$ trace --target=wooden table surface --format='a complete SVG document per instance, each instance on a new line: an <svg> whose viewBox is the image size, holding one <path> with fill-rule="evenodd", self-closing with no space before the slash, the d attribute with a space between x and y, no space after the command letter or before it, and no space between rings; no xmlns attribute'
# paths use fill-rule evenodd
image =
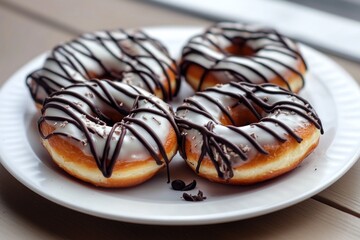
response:
<svg viewBox="0 0 360 240"><path fill-rule="evenodd" d="M74 211L58 205L38 195L25 187L0 166L0 239L144 239L148 236L152 239L275 239L360 239L360 160L340 180L322 192L311 198L288 208L256 218L221 224L197 226L162 226L134 224L103 219ZM101 1L91 0L63 1L47 0L14 0L10 1L0 0L0 71L2 75L0 81L1 85L20 67L39 54L50 49L56 44L70 39L82 32L105 29L136 27L176 25L208 26L211 22L182 12L178 12L142 1L108 0ZM337 57L327 55L346 69L360 84L360 69L359 64Z"/></svg>

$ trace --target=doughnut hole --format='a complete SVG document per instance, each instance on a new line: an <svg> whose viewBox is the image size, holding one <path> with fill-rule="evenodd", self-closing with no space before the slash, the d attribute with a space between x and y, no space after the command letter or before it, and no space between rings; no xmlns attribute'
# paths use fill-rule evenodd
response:
<svg viewBox="0 0 360 240"><path fill-rule="evenodd" d="M228 46L224 49L227 54L231 55L246 57L253 56L256 52L253 48L246 43L246 40L238 37L233 39L232 40L232 44Z"/></svg>
<svg viewBox="0 0 360 240"><path fill-rule="evenodd" d="M230 108L229 109L230 114L234 120L235 122L234 126L239 127L248 125L252 123L259 122L259 120L254 113L243 104L237 104L237 105ZM222 122L223 125L233 125L227 117L227 122ZM261 110L259 109L256 110L262 114L263 111L259 111Z"/></svg>
<svg viewBox="0 0 360 240"><path fill-rule="evenodd" d="M88 72L89 78L88 80L93 79L107 79L113 81L120 81L118 80L122 79L122 72L120 71L111 70L108 72L106 72L102 74L98 74L94 72Z"/></svg>
<svg viewBox="0 0 360 240"><path fill-rule="evenodd" d="M106 118L100 117L99 115L99 118L105 122L108 126L112 127L115 123L119 122L130 113L131 109L124 108L123 107L124 113L122 113L117 110L113 108L101 108L100 110L102 113ZM94 113L93 116L94 116L98 115ZM122 103L118 103L119 105Z"/></svg>

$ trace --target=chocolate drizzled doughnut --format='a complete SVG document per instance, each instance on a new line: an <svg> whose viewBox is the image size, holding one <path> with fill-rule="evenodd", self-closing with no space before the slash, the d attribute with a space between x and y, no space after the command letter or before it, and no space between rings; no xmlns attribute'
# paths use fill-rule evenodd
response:
<svg viewBox="0 0 360 240"><path fill-rule="evenodd" d="M253 83L257 84L262 83L273 83L293 91L297 92L304 86L304 75L306 71L306 64L296 44L288 38L280 34L276 30L253 25L247 25L236 23L218 23L210 27L203 33L192 37L183 48L180 68L181 74L190 84L197 91L219 84L222 84L234 81Z"/></svg>
<svg viewBox="0 0 360 240"><path fill-rule="evenodd" d="M124 30L120 29L111 31L100 31L92 33L86 33L75 39L55 47L48 55L43 67L33 72L27 76L26 83L35 102L41 105L45 98L52 93L72 84L79 83L91 79L109 79L126 83L140 87L150 92L167 101L172 99L172 96L177 93L179 86L177 79L177 70L175 62L170 56L166 48L157 40L149 36L141 30Z"/></svg>
<svg viewBox="0 0 360 240"><path fill-rule="evenodd" d="M180 153L195 172L213 181L237 184L247 184L265 180L281 174L294 168L313 150L318 143L319 136L323 131L321 121L312 107L305 99L275 85L271 84L263 84L257 85L246 83L237 83L232 83L209 88L185 100L183 104L177 109L176 121L181 131Z"/></svg>
<svg viewBox="0 0 360 240"><path fill-rule="evenodd" d="M56 162L67 171L73 174L71 163L79 164L79 173L77 177L101 186L124 186L119 183L115 185L112 174L115 170L121 178L121 171L126 171L139 165L138 173L146 172L148 167L144 170L140 167L150 163L156 171L166 166L168 172L168 165L171 159L176 154L178 129L174 120L171 107L156 97L136 87L108 80L91 80L86 82L72 85L54 93L44 101L41 117L38 122L39 131L44 144ZM93 168L92 172L98 172L96 178L98 183L81 173L83 169L81 164L85 164L85 168ZM68 155L72 152L81 152L81 154L73 154L70 158ZM67 141L63 145L61 141ZM86 162L90 162L88 167Z"/></svg>

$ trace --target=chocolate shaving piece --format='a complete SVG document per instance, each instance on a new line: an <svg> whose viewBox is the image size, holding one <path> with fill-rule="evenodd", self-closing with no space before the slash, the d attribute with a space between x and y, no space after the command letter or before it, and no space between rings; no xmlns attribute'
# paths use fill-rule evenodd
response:
<svg viewBox="0 0 360 240"><path fill-rule="evenodd" d="M203 192L199 190L197 194L198 195L187 194L189 193L183 193L183 199L186 201L191 201L196 202L205 200L207 197L203 195Z"/></svg>
<svg viewBox="0 0 360 240"><path fill-rule="evenodd" d="M173 180L171 183L171 185L173 189L174 190L178 191L182 191L185 187L185 185L184 181L180 180L176 179L178 180Z"/></svg>
<svg viewBox="0 0 360 240"><path fill-rule="evenodd" d="M197 184L195 180L194 180L190 183L187 185L186 186L185 182L179 179L176 179L171 182L172 189L178 191L187 191L192 190L196 187L196 183Z"/></svg>
<svg viewBox="0 0 360 240"><path fill-rule="evenodd" d="M193 180L190 184L186 185L182 190L183 191L187 191L195 189L196 185L197 184L195 180Z"/></svg>

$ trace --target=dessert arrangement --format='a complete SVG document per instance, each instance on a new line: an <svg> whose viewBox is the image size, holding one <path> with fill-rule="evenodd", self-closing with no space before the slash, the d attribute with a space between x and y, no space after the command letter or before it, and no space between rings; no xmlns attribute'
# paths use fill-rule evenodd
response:
<svg viewBox="0 0 360 240"><path fill-rule="evenodd" d="M316 147L323 132L321 121L308 101L297 95L305 83L306 64L296 43L272 29L236 23L216 23L201 34L193 37L186 44L178 61L173 59L163 44L139 30L122 30L88 33L52 49L43 66L28 75L25 82L36 105L41 111L38 127L41 142L50 154L54 162L72 176L100 187L130 187L145 182L165 167L170 177L171 160L178 151L184 160L195 173L214 182L229 184L252 184L276 177L297 167ZM177 109L173 109L171 101L179 91L182 81L186 81L195 91L193 96L185 99ZM189 200L198 201L206 198L200 191L197 196L186 195Z"/></svg>

